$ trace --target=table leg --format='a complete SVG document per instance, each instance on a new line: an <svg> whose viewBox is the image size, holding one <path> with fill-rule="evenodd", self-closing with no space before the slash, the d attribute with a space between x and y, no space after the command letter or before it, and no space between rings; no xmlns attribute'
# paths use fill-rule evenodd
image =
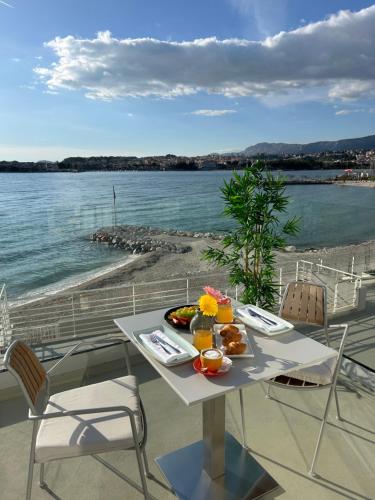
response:
<svg viewBox="0 0 375 500"><path fill-rule="evenodd" d="M279 486L273 479L235 438L225 431L225 395L220 397L204 402L202 407L203 419L203 440L194 443L155 459L165 477L179 500L225 500L256 499Z"/></svg>
<svg viewBox="0 0 375 500"><path fill-rule="evenodd" d="M225 395L205 402L204 401L202 406L203 416L203 445L204 449L203 458L203 468L212 479L216 479L224 475L225 471Z"/></svg>

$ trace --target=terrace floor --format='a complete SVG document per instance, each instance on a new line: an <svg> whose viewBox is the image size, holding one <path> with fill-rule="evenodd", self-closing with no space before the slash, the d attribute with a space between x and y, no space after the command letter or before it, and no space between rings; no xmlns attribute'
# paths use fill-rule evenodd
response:
<svg viewBox="0 0 375 500"><path fill-rule="evenodd" d="M303 394L291 390L273 389L273 394L278 400L265 400L265 386L257 384L245 390L245 404L247 411L248 440L252 454L280 485L280 489L264 498L317 500L315 499L375 499L375 397L366 391L353 387L349 380L341 378L338 388L344 422L336 422L333 404L330 413L330 418L322 444L320 458L317 465L318 478L312 479L306 473L312 456L328 390L310 391ZM133 366L140 383L140 389L148 420L149 436L147 450L154 479L147 481L152 498L166 500L174 498L153 459L201 438L201 406L187 408L184 404L148 364L142 362ZM135 500L143 497L140 493L90 457L83 457L52 462L46 466L46 478L50 491L40 490L37 480L38 465L35 469L33 498L40 500L53 498L74 500L125 499ZM26 408L20 398L0 402L0 479L2 500L24 499L31 428L30 422L25 421ZM122 452L111 452L105 456L113 464L140 484L134 451ZM227 398L226 426L228 431L240 440L240 421L238 392L233 392ZM114 370L112 365L108 372L99 376L94 373L86 373L86 380L90 383L124 374L122 369Z"/></svg>

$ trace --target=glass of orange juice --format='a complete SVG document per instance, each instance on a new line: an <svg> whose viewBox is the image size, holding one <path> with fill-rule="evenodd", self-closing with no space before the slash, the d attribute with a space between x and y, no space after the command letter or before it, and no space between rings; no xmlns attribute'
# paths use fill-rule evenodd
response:
<svg viewBox="0 0 375 500"><path fill-rule="evenodd" d="M218 303L218 311L216 317L216 322L219 323L233 323L234 319L233 310L230 298L226 297Z"/></svg>
<svg viewBox="0 0 375 500"><path fill-rule="evenodd" d="M213 334L212 330L208 329L207 329L198 328L193 331L194 338L193 339L193 345L194 345L196 349L200 351L205 349L212 348L213 344Z"/></svg>

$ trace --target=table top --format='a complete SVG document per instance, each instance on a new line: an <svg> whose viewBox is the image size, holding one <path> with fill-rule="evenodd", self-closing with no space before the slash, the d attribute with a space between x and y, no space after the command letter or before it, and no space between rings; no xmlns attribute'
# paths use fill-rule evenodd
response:
<svg viewBox="0 0 375 500"><path fill-rule="evenodd" d="M272 337L268 337L248 328L248 336L255 355L254 358L234 358L231 370L224 375L210 378L194 371L191 361L174 367L166 367L154 358L151 353L137 342L132 334L135 331L166 323L164 319L164 315L167 308L131 316L115 319L116 324L184 402L188 407L223 395L232 391L260 381L264 381L297 369L311 366L327 360L337 356L337 352L294 330ZM191 341L191 334L181 334Z"/></svg>

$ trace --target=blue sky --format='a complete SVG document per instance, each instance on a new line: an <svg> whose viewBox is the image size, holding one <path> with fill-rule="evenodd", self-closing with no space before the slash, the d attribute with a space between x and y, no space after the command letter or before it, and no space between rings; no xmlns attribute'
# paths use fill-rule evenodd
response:
<svg viewBox="0 0 375 500"><path fill-rule="evenodd" d="M146 155L171 153L191 155L242 149L257 142L307 142L375 134L375 8L372 1L316 0L310 2L298 0L78 0L8 0L0 3L0 52L3 63L0 72L1 112L0 139L0 160L56 160L75 155Z"/></svg>

